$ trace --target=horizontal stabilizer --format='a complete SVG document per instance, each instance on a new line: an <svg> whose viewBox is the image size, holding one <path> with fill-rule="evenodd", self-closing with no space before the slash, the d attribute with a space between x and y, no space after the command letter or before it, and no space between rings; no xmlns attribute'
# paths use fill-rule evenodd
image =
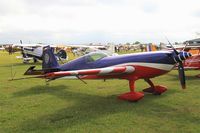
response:
<svg viewBox="0 0 200 133"><path fill-rule="evenodd" d="M33 69L35 68L35 66L31 66L24 74L25 75L44 75L45 73L52 72L56 72L60 70L56 68L49 68L37 70Z"/></svg>
<svg viewBox="0 0 200 133"><path fill-rule="evenodd" d="M28 69L24 74L25 75L40 75L44 74L44 71L42 70L34 70L35 66L32 66L29 68Z"/></svg>
<svg viewBox="0 0 200 133"><path fill-rule="evenodd" d="M44 75L38 75L40 76L28 77L22 78L10 79L9 81L22 80L27 79L40 78L45 78Z"/></svg>

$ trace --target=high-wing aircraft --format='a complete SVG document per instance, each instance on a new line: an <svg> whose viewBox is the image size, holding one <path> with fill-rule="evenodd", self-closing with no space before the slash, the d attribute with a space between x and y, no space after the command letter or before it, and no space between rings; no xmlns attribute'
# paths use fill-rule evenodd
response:
<svg viewBox="0 0 200 133"><path fill-rule="evenodd" d="M25 44L19 43L21 44L13 44L13 47L19 47L21 48L21 52L22 56L17 56L17 58L22 58L24 63L28 63L30 60L34 60L32 61L37 62L37 60L42 60L43 50L43 48L47 46L48 45L40 44ZM61 50L58 51L55 55L57 60L67 60L68 58L66 51L61 49ZM53 49L55 49L56 46L53 45L49 46Z"/></svg>
<svg viewBox="0 0 200 133"><path fill-rule="evenodd" d="M25 75L38 75L31 77L25 77L28 78L43 78L49 81L68 76L75 76L79 79L85 82L84 79L125 79L129 81L130 92L125 93L120 95L119 99L131 101L138 101L144 97L144 92L135 92L135 81L139 79L143 79L151 86L148 88L142 91L146 92L159 95L165 92L167 89L166 87L159 85L154 85L151 80L151 78L165 74L170 71L174 68L176 64L179 64L178 67L180 82L184 90L185 86L185 77L184 70L182 62L183 61L191 56L191 54L185 51L179 52L175 50L168 51L145 52L141 53L129 54L113 56L108 56L103 53L96 52L85 55L79 58L62 65L59 65L50 47L45 47L43 54L43 61L41 70L34 70L35 66L30 67L25 73Z"/></svg>
<svg viewBox="0 0 200 133"><path fill-rule="evenodd" d="M73 45L65 44L67 45L62 45L66 47L70 47L74 50L71 51L75 54L74 55L78 56L82 56L89 53L94 52L103 52L109 55L110 55L114 56L118 54L116 53L115 52L114 46L113 44L107 45L83 45L85 44L81 45Z"/></svg>

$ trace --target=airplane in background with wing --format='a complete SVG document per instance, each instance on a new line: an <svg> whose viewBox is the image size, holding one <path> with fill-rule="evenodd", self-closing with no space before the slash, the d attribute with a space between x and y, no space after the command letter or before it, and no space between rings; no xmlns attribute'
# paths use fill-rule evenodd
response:
<svg viewBox="0 0 200 133"><path fill-rule="evenodd" d="M111 79L125 79L129 81L130 92L125 93L120 95L119 99L131 101L138 101L144 97L144 92L135 92L135 81L140 79L144 79L150 86L150 87L142 91L154 94L159 95L165 92L167 89L166 87L159 85L154 85L150 79L167 73L170 71L178 64L178 68L180 81L182 88L184 89L186 85L185 80L185 76L182 61L192 56L190 53L183 51L179 52L174 49L171 51L165 51L147 52L131 54L120 55L114 56L108 56L104 53L96 52L85 55L79 58L69 62L62 65L59 65L50 47L44 48L43 57L42 70L34 70L35 66L31 66L25 73L24 75L37 75L30 77L22 78L20 79L37 78L41 78L46 79L47 82L61 78L69 76L74 76L85 83L84 79L104 79L102 80ZM20 80L18 79L12 79L15 80Z"/></svg>
<svg viewBox="0 0 200 133"><path fill-rule="evenodd" d="M22 56L17 56L17 58L21 58L23 59L23 63L27 63L31 60L35 61L34 62L34 63L38 61L38 60L42 60L43 50L44 46L45 47L49 45L39 44L22 44L22 41L20 40L21 43L19 44L13 44L12 47L20 47ZM55 55L57 60L68 60L68 57L66 51L61 49L61 50L58 51ZM52 45L49 46L53 49L52 50L56 48L56 46Z"/></svg>
<svg viewBox="0 0 200 133"><path fill-rule="evenodd" d="M89 53L94 52L102 52L107 54L113 56L117 55L117 53L115 53L115 49L114 46L115 48L114 44L106 45L85 45L87 44L79 45L75 45L77 44L71 45L67 44L62 46L67 47L73 48L72 49L72 53L77 56L82 56Z"/></svg>

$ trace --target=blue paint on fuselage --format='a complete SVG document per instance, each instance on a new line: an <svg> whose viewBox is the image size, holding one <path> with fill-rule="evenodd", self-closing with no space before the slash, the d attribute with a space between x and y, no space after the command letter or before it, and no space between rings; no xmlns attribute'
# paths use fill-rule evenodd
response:
<svg viewBox="0 0 200 133"><path fill-rule="evenodd" d="M97 60L93 62L89 62L87 61L91 54L89 54L74 60L70 62L60 66L59 68L64 71L71 70L72 70L91 69L107 67L121 64L128 63L138 62L149 63L168 64L174 64L176 63L173 58L175 54L173 51L161 51L157 52L148 52L132 54L128 54L115 56L111 56L105 57L101 59Z"/></svg>

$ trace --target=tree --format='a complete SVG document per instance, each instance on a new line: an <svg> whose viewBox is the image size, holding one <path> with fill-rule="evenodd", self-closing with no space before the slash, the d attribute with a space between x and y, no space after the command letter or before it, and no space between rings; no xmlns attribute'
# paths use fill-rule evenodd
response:
<svg viewBox="0 0 200 133"><path fill-rule="evenodd" d="M140 42L138 41L136 41L135 44L140 44Z"/></svg>

